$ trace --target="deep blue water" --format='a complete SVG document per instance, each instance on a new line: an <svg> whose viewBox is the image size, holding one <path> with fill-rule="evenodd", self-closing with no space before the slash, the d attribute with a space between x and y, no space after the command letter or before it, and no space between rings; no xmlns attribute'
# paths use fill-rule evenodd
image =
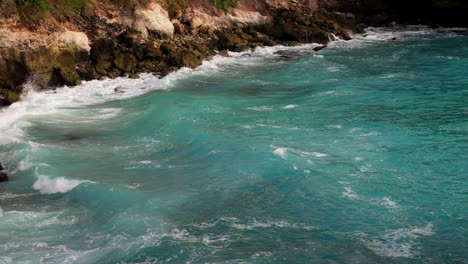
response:
<svg viewBox="0 0 468 264"><path fill-rule="evenodd" d="M8 168L10 182L0 184L0 263L468 263L468 207L468 36L420 29L395 33L374 29L363 39L337 43L317 53L311 53L311 46L291 48L277 47L215 59L194 70L185 69L161 80L149 74L139 80L123 79L89 82L77 88L61 88L54 92L30 92L21 102L0 111L0 159ZM399 38L391 42L394 33Z"/></svg>

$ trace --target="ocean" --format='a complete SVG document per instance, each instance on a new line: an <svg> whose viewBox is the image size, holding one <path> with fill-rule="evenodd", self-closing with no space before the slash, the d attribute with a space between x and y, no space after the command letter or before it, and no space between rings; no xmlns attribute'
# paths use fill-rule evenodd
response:
<svg viewBox="0 0 468 264"><path fill-rule="evenodd" d="M7 170L11 181L0 184L0 263L468 263L468 225L468 37L464 29L435 29L414 26L398 30L371 28L351 41L336 41L317 53L313 51L314 44L292 47L262 47L253 52L231 53L229 57L216 57L195 69L182 69L163 78L144 73L139 80L124 78L90 81L79 86L39 92L30 89L21 101L0 110L0 160Z"/></svg>

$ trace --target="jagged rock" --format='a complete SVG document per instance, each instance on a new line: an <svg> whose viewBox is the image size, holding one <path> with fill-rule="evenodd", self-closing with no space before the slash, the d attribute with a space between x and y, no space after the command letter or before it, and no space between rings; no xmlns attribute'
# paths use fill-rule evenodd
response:
<svg viewBox="0 0 468 264"><path fill-rule="evenodd" d="M115 48L115 44L113 40L109 39L97 39L91 46L90 57L92 61L93 61L95 65L95 69L99 74L103 75L107 75L107 69L111 68L112 62L112 55Z"/></svg>
<svg viewBox="0 0 468 264"><path fill-rule="evenodd" d="M236 51L241 51L249 48L246 46L247 42L247 41L243 39L242 39L236 34L229 32L223 31L218 34L218 44L221 49L226 49Z"/></svg>
<svg viewBox="0 0 468 264"><path fill-rule="evenodd" d="M322 50L322 49L326 48L326 45L319 45L321 46L317 46L312 49L317 52L318 51Z"/></svg>
<svg viewBox="0 0 468 264"><path fill-rule="evenodd" d="M114 62L113 60L115 66L119 69L125 72L131 72L135 66L135 64L137 60L133 54L127 53L121 53L116 55L115 54Z"/></svg>
<svg viewBox="0 0 468 264"><path fill-rule="evenodd" d="M160 73L165 71L165 70L169 68L169 66L165 61L161 61L155 66L154 71L156 72L160 72Z"/></svg>
<svg viewBox="0 0 468 264"><path fill-rule="evenodd" d="M175 54L169 59L169 63L173 66L178 67L188 67L192 68L198 66L202 64L202 60L196 55L197 52L191 49L184 49L179 52Z"/></svg>
<svg viewBox="0 0 468 264"><path fill-rule="evenodd" d="M177 49L174 45L168 42L163 42L165 43L161 44L160 49L161 50L163 54L168 55L176 53Z"/></svg>
<svg viewBox="0 0 468 264"><path fill-rule="evenodd" d="M145 57L152 58L160 58L162 56L162 52L160 48L157 48L151 45L149 45L144 49L145 55Z"/></svg>

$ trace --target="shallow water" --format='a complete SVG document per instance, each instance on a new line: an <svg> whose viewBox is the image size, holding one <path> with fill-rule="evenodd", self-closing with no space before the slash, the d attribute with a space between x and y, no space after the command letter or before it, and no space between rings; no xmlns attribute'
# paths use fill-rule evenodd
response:
<svg viewBox="0 0 468 264"><path fill-rule="evenodd" d="M330 48L311 53L312 45L292 48L280 47L260 49L253 53L238 53L229 58L218 57L194 70L184 69L163 79L147 74L138 80L124 79L93 81L76 88L61 88L53 92L29 92L20 102L0 111L0 160L7 165L11 181L0 185L0 263L462 263L468 261L467 246L468 104L468 36L418 27L398 32L370 29L365 37L347 42L334 42Z"/></svg>

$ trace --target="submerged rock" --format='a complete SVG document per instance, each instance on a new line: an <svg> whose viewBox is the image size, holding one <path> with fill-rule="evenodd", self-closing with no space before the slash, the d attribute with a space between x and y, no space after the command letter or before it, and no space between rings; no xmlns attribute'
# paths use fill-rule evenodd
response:
<svg viewBox="0 0 468 264"><path fill-rule="evenodd" d="M8 177L6 173L4 172L4 168L0 162L0 182L8 181Z"/></svg>
<svg viewBox="0 0 468 264"><path fill-rule="evenodd" d="M327 47L325 46L327 45L319 45L321 46L317 46L312 49L315 51L319 51Z"/></svg>

